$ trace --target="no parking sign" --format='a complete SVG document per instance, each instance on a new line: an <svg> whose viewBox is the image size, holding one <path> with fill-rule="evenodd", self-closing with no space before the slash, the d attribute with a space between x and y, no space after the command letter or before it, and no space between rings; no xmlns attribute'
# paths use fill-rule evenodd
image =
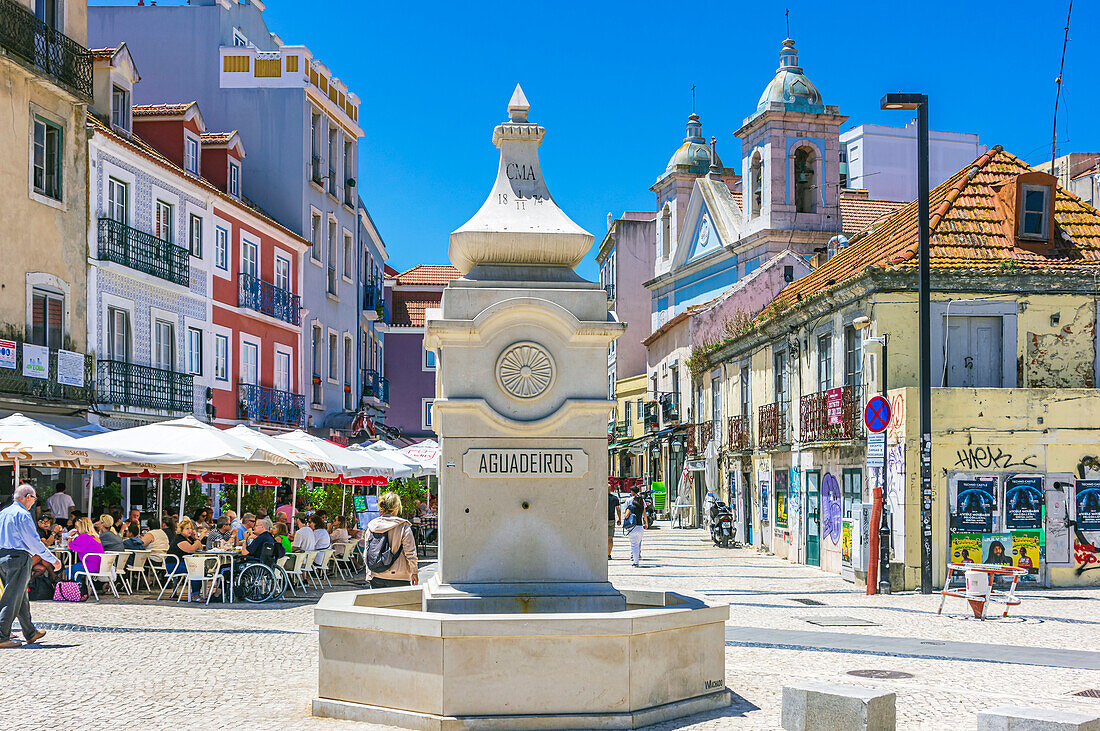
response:
<svg viewBox="0 0 1100 731"><path fill-rule="evenodd" d="M887 399L881 395L877 395L868 400L865 409L864 417L865 425L869 432L874 433L878 433L884 431L890 423L891 413L890 405Z"/></svg>

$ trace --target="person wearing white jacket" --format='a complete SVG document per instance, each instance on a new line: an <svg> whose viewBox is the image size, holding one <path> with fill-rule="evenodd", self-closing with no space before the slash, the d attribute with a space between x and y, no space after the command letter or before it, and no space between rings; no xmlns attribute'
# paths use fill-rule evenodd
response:
<svg viewBox="0 0 1100 731"><path fill-rule="evenodd" d="M632 565L637 568L640 564L641 544L645 529L648 525L648 518L644 500L639 494L638 486L631 486L630 491L632 496L627 505L623 520L623 524L631 545L631 557Z"/></svg>

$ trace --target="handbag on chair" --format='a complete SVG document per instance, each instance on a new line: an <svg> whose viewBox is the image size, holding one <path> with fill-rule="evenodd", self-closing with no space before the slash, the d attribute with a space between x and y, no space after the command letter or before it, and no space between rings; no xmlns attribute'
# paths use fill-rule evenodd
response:
<svg viewBox="0 0 1100 731"><path fill-rule="evenodd" d="M78 602L83 601L87 598L87 594L83 591L83 587L80 582L72 581L58 581L54 588L53 601L59 601Z"/></svg>

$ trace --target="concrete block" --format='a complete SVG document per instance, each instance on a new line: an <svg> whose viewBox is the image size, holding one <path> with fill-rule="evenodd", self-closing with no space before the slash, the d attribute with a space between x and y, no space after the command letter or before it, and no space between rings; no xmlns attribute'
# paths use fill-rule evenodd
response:
<svg viewBox="0 0 1100 731"><path fill-rule="evenodd" d="M1093 713L1082 713L1012 706L1000 706L995 708L979 712L977 718L977 731L1100 731L1100 715Z"/></svg>
<svg viewBox="0 0 1100 731"><path fill-rule="evenodd" d="M892 692L883 692L870 688L815 681L808 681L783 687L782 727L788 731L893 731L896 720L895 707L896 695Z"/></svg>

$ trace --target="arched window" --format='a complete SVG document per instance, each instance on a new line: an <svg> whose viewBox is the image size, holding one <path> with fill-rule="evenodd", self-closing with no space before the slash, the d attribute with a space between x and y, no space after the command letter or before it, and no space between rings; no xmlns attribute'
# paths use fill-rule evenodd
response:
<svg viewBox="0 0 1100 731"><path fill-rule="evenodd" d="M795 151L793 168L794 176L794 193L796 212L805 213L812 213L816 209L814 204L817 192L815 176L816 157L812 149L807 147L800 147Z"/></svg>
<svg viewBox="0 0 1100 731"><path fill-rule="evenodd" d="M661 219L661 244L662 258L669 258L671 251L671 215L670 208L667 203L662 210Z"/></svg>
<svg viewBox="0 0 1100 731"><path fill-rule="evenodd" d="M762 210L763 194L763 170L762 159L758 152L753 155L750 167L750 183L751 191L750 212L753 217L758 216Z"/></svg>

